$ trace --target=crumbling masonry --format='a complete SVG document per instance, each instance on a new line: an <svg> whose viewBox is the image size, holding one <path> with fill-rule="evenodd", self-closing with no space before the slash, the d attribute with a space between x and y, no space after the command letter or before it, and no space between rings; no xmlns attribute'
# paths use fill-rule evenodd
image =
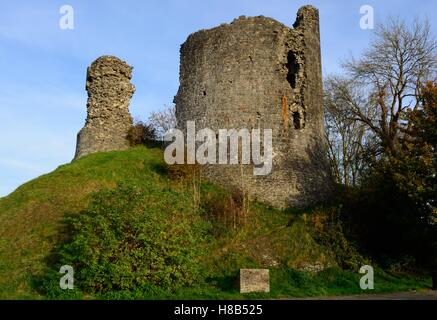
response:
<svg viewBox="0 0 437 320"><path fill-rule="evenodd" d="M212 29L199 31L191 35L181 47L180 86L175 99L178 126L184 130L187 121L195 121L196 129L209 128L217 131L221 129L273 129L273 167L270 174L263 176L254 176L252 165L207 165L202 167L203 173L210 179L226 187L236 187L244 191L253 199L257 199L279 207L295 206L300 207L312 205L329 197L332 189L332 181L325 150L320 47L318 10L309 5L299 9L293 28L266 17L241 17L229 24L224 24ZM132 68L117 57L101 56L88 67L86 88L88 94L86 126L78 133L75 159L94 152L126 149L129 145L126 136L133 122L127 107L136 88L130 83Z"/></svg>
<svg viewBox="0 0 437 320"><path fill-rule="evenodd" d="M252 197L279 207L312 205L327 198L331 191L332 182L325 151L320 46L318 10L308 5L299 9L293 28L266 17L241 17L228 24L224 24L212 29L200 31L190 35L181 47L180 86L175 99L178 126L184 130L187 121L195 121L196 129L210 128L217 132L221 129L251 129L256 128L273 130L273 168L271 174L264 176L253 176L251 165L203 165L203 172L210 179L225 186L233 186L244 190Z"/></svg>
<svg viewBox="0 0 437 320"><path fill-rule="evenodd" d="M132 67L125 62L114 56L102 56L95 60L87 70L86 89L88 93L87 112L87 117L85 125L80 131L77 136L77 141L75 159L90 153L115 150L121 150L127 148L129 144L126 137L132 124L132 118L129 112L129 102L135 90L135 86L129 82L132 76Z"/></svg>

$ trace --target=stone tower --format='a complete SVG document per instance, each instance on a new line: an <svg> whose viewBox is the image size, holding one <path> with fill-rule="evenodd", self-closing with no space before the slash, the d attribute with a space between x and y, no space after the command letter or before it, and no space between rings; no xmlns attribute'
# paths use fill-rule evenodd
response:
<svg viewBox="0 0 437 320"><path fill-rule="evenodd" d="M86 89L88 93L87 110L87 117L85 125L79 132L77 136L77 141L75 159L90 153L115 150L121 150L127 148L129 144L126 137L129 129L132 125L132 118L129 112L129 102L135 90L134 85L130 83L133 68L119 58L112 56L101 56L93 62L87 70Z"/></svg>
<svg viewBox="0 0 437 320"><path fill-rule="evenodd" d="M178 126L185 131L187 121L195 121L196 129L209 128L216 132L220 129L273 129L273 166L270 175L256 176L252 175L252 165L207 165L203 167L204 174L210 179L225 186L233 186L244 190L252 197L279 207L295 206L302 207L314 204L328 197L331 191L332 181L325 151L321 63L318 9L310 6L305 6L299 9L296 20L292 28L270 18L262 17L241 17L230 23L191 34L181 47L180 86L175 99Z"/></svg>

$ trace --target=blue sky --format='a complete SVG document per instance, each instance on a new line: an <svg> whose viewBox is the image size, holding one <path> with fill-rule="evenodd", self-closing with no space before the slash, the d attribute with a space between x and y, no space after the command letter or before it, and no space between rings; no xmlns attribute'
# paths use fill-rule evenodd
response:
<svg viewBox="0 0 437 320"><path fill-rule="evenodd" d="M132 81L137 89L132 100L130 109L133 116L146 119L149 113L160 109L166 104L171 104L178 87L179 48L190 33L231 21L241 15L253 16L260 15L272 17L289 26L293 24L298 7L310 3L320 9L323 75L338 71L340 61L352 55L357 56L367 45L373 31L359 29L360 7L367 4L374 8L375 24L390 16L398 16L410 22L414 16L428 17L436 35L437 0L408 1L402 0L352 1L323 0L317 1L267 0L124 0L74 0L66 1L22 0L14 1L0 0L0 196L6 195L23 183L40 175L54 170L57 166L71 161L75 150L76 134L84 124L86 109L85 75L87 66L100 55L106 54L115 55L125 60L134 67ZM63 30L59 27L60 7L67 4L74 8L75 29Z"/></svg>

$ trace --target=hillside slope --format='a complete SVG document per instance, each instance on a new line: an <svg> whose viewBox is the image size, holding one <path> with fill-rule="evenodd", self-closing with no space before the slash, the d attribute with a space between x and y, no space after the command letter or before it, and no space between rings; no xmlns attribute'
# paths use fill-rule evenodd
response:
<svg viewBox="0 0 437 320"><path fill-rule="evenodd" d="M0 298L19 298L34 297L39 295L30 286L32 276L41 272L44 265L44 259L53 247L63 218L67 213L74 213L86 207L91 193L102 188L111 188L121 181L129 181L133 182L151 178L161 181L155 171L161 160L161 150L155 149L136 148L125 152L112 152L90 155L72 163L60 166L54 172L44 175L21 186L9 196L0 199Z"/></svg>
<svg viewBox="0 0 437 320"><path fill-rule="evenodd" d="M65 216L76 214L87 207L93 192L108 188L113 188L122 182L129 185L147 184L156 193L170 190L173 196L185 197L187 205L180 210L193 210L188 199L207 201L221 196L219 189L205 182L201 182L201 191L189 181L168 174L160 148L135 147L126 151L93 154L57 168L54 172L42 176L23 185L8 196L0 199L0 299L14 299L18 298L39 299L44 298L36 282L50 264L49 256L63 237ZM345 261L339 261L340 254L327 243L320 243L315 237L313 231L317 216L312 212L290 210L282 211L267 207L258 203L251 203L246 222L239 227L222 228L218 233L219 226L215 226L214 240L208 243L208 255L202 258L202 268L209 271L209 280L188 292L180 292L178 297L239 297L238 293L232 283L239 268L250 267L271 268L272 297L360 293L358 284L359 274L355 271L343 271L338 267ZM392 275L381 271L378 276L380 282L376 292L419 288L429 286L429 279L419 279L408 276ZM350 258L365 261L358 254L352 253ZM319 269L327 267L325 271L314 273ZM162 192L162 197L166 197L169 192Z"/></svg>

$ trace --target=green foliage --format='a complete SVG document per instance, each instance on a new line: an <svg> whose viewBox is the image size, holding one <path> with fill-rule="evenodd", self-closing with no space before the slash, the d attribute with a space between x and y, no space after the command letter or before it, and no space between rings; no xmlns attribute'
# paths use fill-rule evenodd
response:
<svg viewBox="0 0 437 320"><path fill-rule="evenodd" d="M358 246L350 240L344 230L344 224L340 217L341 208L333 207L328 207L326 208L318 208L312 211L310 218L313 224L313 232L315 240L317 241L327 248L329 248L335 256L335 260L341 268L349 270L358 270L362 265L366 264L364 258L358 253L357 248Z"/></svg>
<svg viewBox="0 0 437 320"><path fill-rule="evenodd" d="M146 145L156 140L156 130L151 126L146 123L139 121L137 121L129 130L126 138L131 146L144 145Z"/></svg>
<svg viewBox="0 0 437 320"><path fill-rule="evenodd" d="M390 170L393 175L394 182L401 192L405 194L414 204L416 214L414 218L414 225L419 226L418 231L422 236L422 241L417 244L421 248L419 260L437 276L437 83L429 81L421 90L421 103L418 108L408 113L409 128L403 137L400 150L390 158Z"/></svg>
<svg viewBox="0 0 437 320"><path fill-rule="evenodd" d="M401 142L401 149L390 159L395 181L399 188L413 200L420 211L430 220L429 223L437 223L437 83L429 82L421 90L422 103L419 108L412 111L408 114L409 124L410 129L406 131Z"/></svg>
<svg viewBox="0 0 437 320"><path fill-rule="evenodd" d="M201 208L207 219L213 223L214 227L212 231L214 236L217 237L231 233L233 229L240 228L246 222L248 213L244 208L244 195L238 189L234 189L231 191L220 188L210 184L202 184L201 195L202 199L201 204Z"/></svg>
<svg viewBox="0 0 437 320"><path fill-rule="evenodd" d="M199 179L182 181L181 175L168 174L160 148L148 148L140 146L129 150L92 154L60 167L55 171L25 184L12 194L0 200L0 298L54 299L219 299L264 298L362 293L358 285L358 270L329 269L321 272L302 271L302 265L319 263L336 266L347 256L340 251L342 241L338 233L329 231L333 224L329 218L324 229L327 233L319 238L313 231L312 212L307 210L279 210L255 202L251 203L245 222L234 229L207 215L220 214L220 206L214 206L215 202L233 196L220 188ZM239 294L236 279L239 268L269 268L271 276L271 294ZM409 275L389 276L381 270L376 272L377 285L375 292L413 289L429 286L429 278L422 279ZM73 265L75 272L75 290L59 289L60 265ZM343 225L341 230L348 231L349 225ZM152 263L155 273L148 272ZM326 209L317 209L321 215ZM68 214L67 224L62 224Z"/></svg>
<svg viewBox="0 0 437 320"><path fill-rule="evenodd" d="M429 81L422 90L421 104L414 110L408 113L409 123L395 149L383 157L374 165L373 169L365 179L363 185L346 200L348 209L351 216L350 223L358 233L362 247L366 248L368 254L376 255L381 262L389 262L393 264L398 264L404 261L410 261L410 267L415 266L425 267L437 270L437 226L436 222L437 204L437 97L437 85Z"/></svg>
<svg viewBox="0 0 437 320"><path fill-rule="evenodd" d="M371 176L365 178L361 187L344 190L341 196L342 218L349 236L354 238L356 242L360 244L361 252L374 258L380 263L385 265L389 259L397 259L407 254L411 249L412 240L417 239L417 236L413 236L412 231L411 219L407 219L407 215L413 215L414 207L410 201L404 195L400 193L390 176L386 171L374 171Z"/></svg>
<svg viewBox="0 0 437 320"><path fill-rule="evenodd" d="M84 294L76 284L73 289L66 289L64 290L60 288L60 279L63 274L60 274L57 269L48 268L45 274L39 279L37 278L36 283L34 285L38 287L40 291L44 293L46 299L65 300L77 300L85 298Z"/></svg>
<svg viewBox="0 0 437 320"><path fill-rule="evenodd" d="M346 220L349 228L358 238L358 242L365 253L375 257L384 265L411 267L423 266L437 270L437 154L437 84L429 82L421 89L420 104L413 110L409 111L406 115L407 124L395 146L391 151L384 154L375 162L359 188L349 189L342 196L341 202L345 204L343 216Z"/></svg>
<svg viewBox="0 0 437 320"><path fill-rule="evenodd" d="M60 265L67 264L74 267L76 283L80 288L90 293L105 293L113 291L121 291L136 290L153 286L169 290L192 285L199 279L198 258L201 253L198 245L203 243L206 226L196 213L185 212L184 196L172 190L163 190L153 193L151 189L121 185L113 190L103 190L94 195L89 207L79 214L68 219L72 234L71 240L59 248Z"/></svg>

